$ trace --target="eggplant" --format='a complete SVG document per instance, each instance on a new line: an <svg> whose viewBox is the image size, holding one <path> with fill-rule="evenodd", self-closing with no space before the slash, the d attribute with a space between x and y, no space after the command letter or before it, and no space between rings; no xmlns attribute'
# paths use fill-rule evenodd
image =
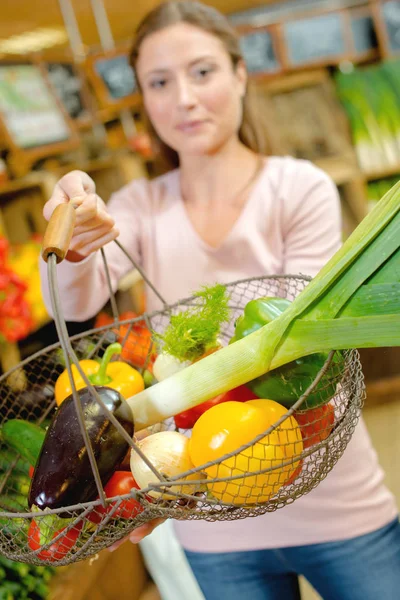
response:
<svg viewBox="0 0 400 600"><path fill-rule="evenodd" d="M29 493L29 507L35 506L41 510L65 507L94 500L98 497L98 493L88 454L80 428L78 418L72 394L63 401L49 425L34 472ZM107 483L115 470L123 460L129 448L129 444L110 421L106 413L87 388L82 388L78 393L83 410L85 424L93 449L103 486ZM107 408L118 420L128 434L132 437L134 432L134 425L132 411L128 404L118 391L104 386L94 386Z"/></svg>

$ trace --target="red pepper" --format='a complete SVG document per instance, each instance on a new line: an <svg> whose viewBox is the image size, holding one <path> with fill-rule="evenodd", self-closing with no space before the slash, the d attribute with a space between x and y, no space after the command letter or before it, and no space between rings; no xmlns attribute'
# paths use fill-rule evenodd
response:
<svg viewBox="0 0 400 600"><path fill-rule="evenodd" d="M334 406L330 403L302 412L295 412L294 416L300 427L303 439L303 447L305 449L319 443L328 438L334 426L335 418Z"/></svg>
<svg viewBox="0 0 400 600"><path fill-rule="evenodd" d="M0 334L9 342L15 342L24 337L31 331L33 324L30 307L24 296L27 286L13 271L3 264L1 264L0 275ZM3 251L0 244L0 259Z"/></svg>
<svg viewBox="0 0 400 600"><path fill-rule="evenodd" d="M108 482L104 488L105 494L107 498L129 494L133 488L139 489L138 485L130 472L124 471L116 471ZM133 518L145 510L141 503L133 498L129 498L122 501L116 511L113 513L112 518L117 518L128 519ZM111 503L105 508L100 505L94 510L86 516L90 521L97 524L101 522L102 518L113 509L115 503Z"/></svg>
<svg viewBox="0 0 400 600"><path fill-rule="evenodd" d="M9 243L7 239L3 237L0 237L0 266L3 266L7 260L9 248Z"/></svg>
<svg viewBox="0 0 400 600"><path fill-rule="evenodd" d="M302 470L303 466L303 460L300 460L298 465L297 467L286 482L282 485L284 486L288 486L296 480L300 474Z"/></svg>
<svg viewBox="0 0 400 600"><path fill-rule="evenodd" d="M82 526L82 522L76 525L69 530L56 541L48 547L37 554L39 559L54 562L63 559L74 546L79 537ZM37 522L33 518L28 533L28 544L31 550L39 550L44 544L41 540L41 535L40 528ZM53 539L61 533L63 529L55 532L51 539Z"/></svg>
<svg viewBox="0 0 400 600"><path fill-rule="evenodd" d="M186 411L180 413L174 417L176 426L181 429L188 429L192 428L200 416L209 409L215 405L230 401L243 402L259 398L251 390L244 385L241 385L225 393L219 395L205 402Z"/></svg>

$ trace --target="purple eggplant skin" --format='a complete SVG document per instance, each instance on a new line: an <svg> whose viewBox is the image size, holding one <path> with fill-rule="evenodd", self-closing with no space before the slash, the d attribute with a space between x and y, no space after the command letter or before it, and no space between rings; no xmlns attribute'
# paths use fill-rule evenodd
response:
<svg viewBox="0 0 400 600"><path fill-rule="evenodd" d="M99 497L87 450L81 432L72 394L63 401L49 425L39 458L35 467L28 498L30 508L34 505L42 510L46 508L54 509L91 501ZM87 388L78 391L83 410L86 427L93 449L103 486L107 483L128 452L129 445L111 422L106 414ZM133 415L130 407L118 391L104 386L94 386L107 408L118 420L132 438L134 431Z"/></svg>

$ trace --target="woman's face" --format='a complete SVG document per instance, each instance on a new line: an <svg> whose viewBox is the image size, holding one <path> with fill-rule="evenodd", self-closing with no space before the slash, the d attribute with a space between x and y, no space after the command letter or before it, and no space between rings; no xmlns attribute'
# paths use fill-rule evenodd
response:
<svg viewBox="0 0 400 600"><path fill-rule="evenodd" d="M246 85L246 71L243 64L239 64L234 71L231 60L222 43L217 37L189 24L181 23L168 27L145 38L140 48L136 69L143 93L144 104L148 115L159 137L179 154L192 155L209 155L217 151L238 133L242 117L242 101Z"/></svg>

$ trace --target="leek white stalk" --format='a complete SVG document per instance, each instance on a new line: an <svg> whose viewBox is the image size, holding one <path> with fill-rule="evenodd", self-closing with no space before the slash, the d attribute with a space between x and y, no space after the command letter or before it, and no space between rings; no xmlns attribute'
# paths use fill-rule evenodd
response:
<svg viewBox="0 0 400 600"><path fill-rule="evenodd" d="M382 198L328 263L280 316L262 328L134 396L128 400L133 412L136 430L179 413L300 357L322 351L374 347L400 346L400 311L397 291L400 281L400 182ZM378 301L382 296L382 285L389 285L393 291L389 302L385 304Z"/></svg>
<svg viewBox="0 0 400 600"><path fill-rule="evenodd" d="M153 372L154 376L159 382L176 373L183 369L192 363L189 361L181 361L172 355L165 352L161 352L157 357L153 365Z"/></svg>

